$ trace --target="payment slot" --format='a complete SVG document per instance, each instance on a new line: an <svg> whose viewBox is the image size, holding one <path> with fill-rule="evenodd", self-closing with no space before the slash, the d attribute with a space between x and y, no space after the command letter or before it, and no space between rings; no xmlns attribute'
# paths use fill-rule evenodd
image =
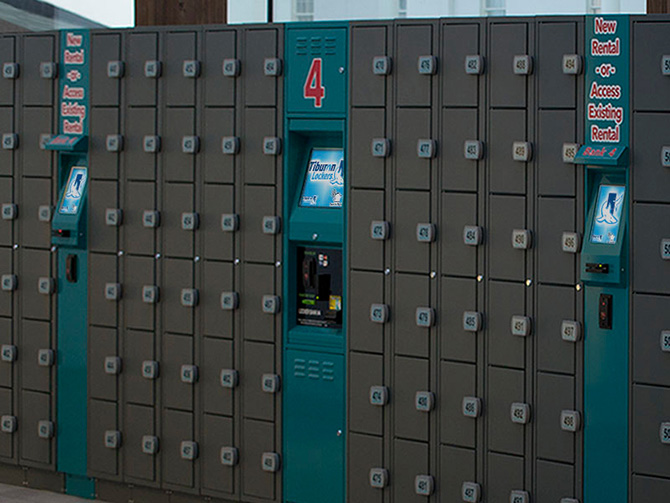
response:
<svg viewBox="0 0 670 503"><path fill-rule="evenodd" d="M297 322L299 326L342 329L342 251L337 249L304 247L297 247L298 260L301 265L297 288Z"/></svg>
<svg viewBox="0 0 670 503"><path fill-rule="evenodd" d="M627 495L628 451L629 323L628 250L629 243L628 222L629 190L625 147L602 147L595 156L586 146L578 155L578 159L592 163L586 166L586 187L588 213L581 256L581 279L585 287L584 352L584 483L585 502L601 501L605 491L608 501L625 502Z"/></svg>

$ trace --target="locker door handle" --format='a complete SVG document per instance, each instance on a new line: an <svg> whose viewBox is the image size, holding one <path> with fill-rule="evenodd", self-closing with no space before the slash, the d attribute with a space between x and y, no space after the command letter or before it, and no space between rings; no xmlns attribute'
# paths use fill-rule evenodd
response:
<svg viewBox="0 0 670 503"><path fill-rule="evenodd" d="M66 272L66 278L68 282L75 283L77 280L77 256L73 254L69 254L71 255L67 255L65 262Z"/></svg>

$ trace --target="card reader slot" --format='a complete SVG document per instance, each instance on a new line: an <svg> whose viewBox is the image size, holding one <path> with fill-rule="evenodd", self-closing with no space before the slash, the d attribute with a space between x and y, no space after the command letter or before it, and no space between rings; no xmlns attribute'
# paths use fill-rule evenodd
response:
<svg viewBox="0 0 670 503"><path fill-rule="evenodd" d="M597 263L586 263L585 269L587 273L604 274L609 274L609 264Z"/></svg>

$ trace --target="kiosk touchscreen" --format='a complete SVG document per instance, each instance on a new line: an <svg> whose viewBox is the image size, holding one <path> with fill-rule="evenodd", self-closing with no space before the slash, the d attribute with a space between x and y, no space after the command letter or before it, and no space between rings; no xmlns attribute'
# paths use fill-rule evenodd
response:
<svg viewBox="0 0 670 503"><path fill-rule="evenodd" d="M311 153L299 201L299 207L331 208L336 209L342 208L344 199L344 155L342 149L313 148Z"/></svg>
<svg viewBox="0 0 670 503"><path fill-rule="evenodd" d="M606 185L604 184L599 186L598 195L590 239L592 243L613 245L617 243L620 228L622 211L625 194L625 186L617 185Z"/></svg>
<svg viewBox="0 0 670 503"><path fill-rule="evenodd" d="M73 166L70 170L69 175L61 193L52 225L52 244L71 246L77 247L83 245L83 227L85 220L85 203L88 175L87 168L82 166Z"/></svg>

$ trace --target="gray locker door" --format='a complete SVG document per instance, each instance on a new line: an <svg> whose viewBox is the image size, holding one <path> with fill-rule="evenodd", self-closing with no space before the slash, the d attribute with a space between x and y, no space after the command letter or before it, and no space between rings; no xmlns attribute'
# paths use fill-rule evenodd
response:
<svg viewBox="0 0 670 503"><path fill-rule="evenodd" d="M508 502L510 499L510 494L512 490L522 490L524 487L524 461L523 457L512 456L490 452L488 454L488 466L487 481L484 486L486 490L486 495L487 501L496 502Z"/></svg>
<svg viewBox="0 0 670 503"><path fill-rule="evenodd" d="M632 471L635 473L670 478L670 450L667 445L662 444L659 437L660 424L668 421L668 411L670 411L670 389L639 385L633 385L633 416L631 428L632 432Z"/></svg>
<svg viewBox="0 0 670 503"><path fill-rule="evenodd" d="M386 159L380 157L373 157L371 151L373 138L386 138L385 117L385 109L350 109L350 115L350 161L347 167L349 171L347 178L351 187L372 188L384 188ZM391 139L391 156L397 143Z"/></svg>
<svg viewBox="0 0 670 503"><path fill-rule="evenodd" d="M455 106L459 107L468 106L477 106L479 99L479 76L466 74L464 70L465 57L469 55L476 55L481 53L479 42L480 34L480 23L471 24L442 24L442 47L440 59L441 64L438 70L442 78L442 98L443 106Z"/></svg>
<svg viewBox="0 0 670 503"><path fill-rule="evenodd" d="M143 302L143 287L147 285L155 285L154 262L154 257L139 257L126 255L124 259L123 300L125 320L125 326L129 328L148 330L154 330L154 314L155 312L153 304Z"/></svg>
<svg viewBox="0 0 670 503"><path fill-rule="evenodd" d="M533 332L536 338L537 358L536 363L538 370L552 372L572 374L575 370L575 344L563 340L561 336L561 326L563 320L575 320L575 307L576 303L574 287L564 287L544 285L539 285L537 292L537 315L533 321L534 327ZM657 350L659 341L655 341Z"/></svg>
<svg viewBox="0 0 670 503"><path fill-rule="evenodd" d="M386 87L387 79L382 76L374 74L372 68L373 58L387 55L387 26L354 26L351 30L351 102L352 106L384 106L386 99Z"/></svg>
<svg viewBox="0 0 670 503"><path fill-rule="evenodd" d="M363 269L382 270L384 266L384 259L385 241L372 239L370 227L372 221L385 221L384 208L384 192L379 191L351 189L350 194L350 224L349 242L350 256L349 264L350 268Z"/></svg>
<svg viewBox="0 0 670 503"><path fill-rule="evenodd" d="M13 314L13 292L0 292L0 316L6 316L11 317ZM0 248L0 268L7 274L12 271L12 258L13 254L11 248Z"/></svg>
<svg viewBox="0 0 670 503"><path fill-rule="evenodd" d="M123 210L123 224L121 228L124 236L123 246L126 253L134 254L153 255L155 248L155 240L156 230L144 227L143 222L143 215L144 211L156 211L155 196L156 190L154 182L126 182L125 187L125 201L122 206Z"/></svg>
<svg viewBox="0 0 670 503"><path fill-rule="evenodd" d="M510 418L510 412L511 404L517 402L524 402L524 372L518 370L490 367L488 373L488 396L485 402L487 412L488 432L488 449L496 451L519 455L524 455L524 425L513 423ZM506 501L501 497L495 500ZM505 495L509 498L509 490ZM558 417L557 424L561 421ZM531 410L531 414L535 411Z"/></svg>
<svg viewBox="0 0 670 503"><path fill-rule="evenodd" d="M536 241L538 272L538 280L543 283L551 283L567 285L576 285L575 275L577 254L567 253L562 250L562 233L566 231L575 231L577 222L575 217L576 203L574 199L556 198L539 198L538 205L539 221L536 236Z"/></svg>
<svg viewBox="0 0 670 503"><path fill-rule="evenodd" d="M539 43L538 48L538 103L541 108L572 108L576 107L577 87L580 80L579 76L564 74L562 70L562 55L578 53L577 40L577 24L573 22L538 22L537 26Z"/></svg>
<svg viewBox="0 0 670 503"><path fill-rule="evenodd" d="M195 384L181 382L181 365L195 364L193 356L193 341L191 337L171 334L163 334L162 346L161 377L163 395L163 407L172 409L193 410L193 400ZM191 440L185 436L182 440Z"/></svg>
<svg viewBox="0 0 670 503"><path fill-rule="evenodd" d="M125 62L126 77L124 79L126 82L126 94L129 106L155 106L157 98L157 81L154 79L146 78L144 72L144 66L146 61L157 60L158 33L131 33L127 34L126 40L127 44Z"/></svg>
<svg viewBox="0 0 670 503"><path fill-rule="evenodd" d="M428 139L432 137L431 126L431 111L427 109L397 109L396 114L396 140L393 146L394 150L396 181L397 188L408 189L429 190L431 183L431 174L432 160L418 157L417 152L417 143L419 139Z"/></svg>
<svg viewBox="0 0 670 503"><path fill-rule="evenodd" d="M257 497L267 499L274 499L276 492L276 475L270 472L263 471L261 467L262 453L275 451L275 424L255 420L245 419L242 424L242 441L243 451L240 459L242 478L242 491L245 496Z"/></svg>
<svg viewBox="0 0 670 503"><path fill-rule="evenodd" d="M670 330L670 298L666 297L635 294L633 298L633 373L635 382L668 386L670 382L670 365L668 365L668 354L662 351L659 342L661 331Z"/></svg>
<svg viewBox="0 0 670 503"><path fill-rule="evenodd" d="M348 439L348 471L347 476L348 486L347 501L350 503L382 503L384 492L378 489L371 487L369 481L370 468L383 468L383 438L351 433Z"/></svg>
<svg viewBox="0 0 670 503"><path fill-rule="evenodd" d="M468 140L479 140L478 123L478 114L476 109L443 109L442 114L442 134L440 146L443 154L442 159L442 190L477 191L479 161L464 159L464 142ZM511 152L511 145L509 150Z"/></svg>
<svg viewBox="0 0 670 503"><path fill-rule="evenodd" d="M14 151L10 150L0 149L0 175L5 176L5 175L10 176L13 172L13 167ZM0 127L3 132L14 132L13 108L9 107L0 108Z"/></svg>
<svg viewBox="0 0 670 503"><path fill-rule="evenodd" d="M234 256L234 233L222 231L221 222L222 214L235 214L234 195L234 187L221 185L204 185L203 192L204 207L201 216L200 233L203 237L204 258L218 260L232 260Z"/></svg>
<svg viewBox="0 0 670 503"><path fill-rule="evenodd" d="M123 449L123 473L127 479L137 479L149 481L155 481L155 460L154 456L143 453L142 448L142 437L146 435L155 435L154 420L154 408L136 405L125 405Z"/></svg>
<svg viewBox="0 0 670 503"><path fill-rule="evenodd" d="M348 281L349 300L348 305L348 348L353 350L382 353L384 349L384 328L382 324L373 323L370 319L370 309L372 304L384 304L384 275L380 273L350 271ZM395 313L391 313L392 318Z"/></svg>
<svg viewBox="0 0 670 503"><path fill-rule="evenodd" d="M194 234L199 231L183 230L181 226L181 217L182 213L189 213L194 211L194 187L190 184L179 184L169 183L164 185L163 200L163 207L161 211L161 224L163 239L163 251L166 256L175 257L189 257L193 256L194 250Z"/></svg>
<svg viewBox="0 0 670 503"><path fill-rule="evenodd" d="M22 131L19 143L23 156L21 170L22 176L38 176L51 177L52 173L52 166L53 152L40 148L40 136L44 134L52 134L53 130L53 117L52 108L32 108L24 107L22 111L23 115L21 123ZM7 171L8 175L11 171L11 164L3 167L2 169Z"/></svg>
<svg viewBox="0 0 670 503"><path fill-rule="evenodd" d="M536 164L538 181L538 190L540 195L575 196L579 169L577 165L563 162L562 155L562 143L577 143L576 126L577 120L575 110L539 110L537 117L537 143L534 155L538 159ZM654 159L658 162L658 156Z"/></svg>
<svg viewBox="0 0 670 503"><path fill-rule="evenodd" d="M527 23L491 23L489 29L489 51L490 55L487 67L490 78L490 107L526 107L527 76L513 74L513 56L528 54L527 46L528 28Z"/></svg>
<svg viewBox="0 0 670 503"><path fill-rule="evenodd" d="M203 112L204 117L203 124L203 132L201 140L201 149L203 161L202 167L204 174L204 180L208 183L233 183L235 178L235 156L222 154L222 138L228 136L235 136L235 109L211 108L205 108ZM221 73L220 66L217 71ZM225 78L230 81L234 79Z"/></svg>
<svg viewBox="0 0 670 503"><path fill-rule="evenodd" d="M120 80L107 77L107 65L109 61L114 61L121 60L121 33L93 33L91 36L91 54L90 61L91 69L90 73L91 103L94 107L102 105L113 106L118 105L120 96Z"/></svg>
<svg viewBox="0 0 670 503"><path fill-rule="evenodd" d="M395 301L391 315L393 327L395 354L427 358L429 354L430 341L431 337L429 329L416 326L416 307L430 307L429 297L430 287L430 281L428 277L403 274L397 274L395 284Z"/></svg>
<svg viewBox="0 0 670 503"><path fill-rule="evenodd" d="M12 396L12 389L0 388L0 415L15 415L14 409L12 405L13 401ZM14 436L12 435L5 434L0 436L0 458L12 458L14 455Z"/></svg>
<svg viewBox="0 0 670 503"><path fill-rule="evenodd" d="M23 38L23 63L21 66L21 72L20 81L22 85L23 95L22 97L23 105L51 105L53 101L54 91L54 80L41 78L40 73L40 62L52 62L56 60L54 46L54 35L28 35Z"/></svg>
<svg viewBox="0 0 670 503"><path fill-rule="evenodd" d="M632 239L634 252L633 257L633 289L637 292L667 294L670 279L670 264L666 261L662 260L660 252L660 244L662 239L670 237L670 205L635 204Z"/></svg>
<svg viewBox="0 0 670 503"><path fill-rule="evenodd" d="M109 402L97 400L88 400L88 416L87 439L88 457L87 455L88 469L91 474L102 474L116 476L118 473L118 451L114 449L105 448L105 431L113 431L118 429L117 422L117 404L113 402Z"/></svg>
<svg viewBox="0 0 670 503"><path fill-rule="evenodd" d="M88 362L88 394L90 398L113 401L117 399L117 376L105 373L105 358L111 356L119 356L117 350L117 334L116 329L111 328L93 327L89 327ZM100 435L99 442L103 442L104 438Z"/></svg>
<svg viewBox="0 0 670 503"><path fill-rule="evenodd" d="M477 396L476 383L476 365L448 362L443 361L440 365L440 387L439 394L440 426L441 430L440 437L440 442L465 447L474 448L476 443L476 428L477 420L464 416L462 412L462 399L467 396Z"/></svg>
<svg viewBox="0 0 670 503"><path fill-rule="evenodd" d="M234 446L233 419L206 414L203 417L203 440L201 448L202 468L202 485L204 489L231 494L235 493L235 474L236 468L222 465L220 459L220 448Z"/></svg>
<svg viewBox="0 0 670 503"><path fill-rule="evenodd" d="M255 342L244 342L243 349L243 365L241 370L240 389L242 394L243 412L244 417L269 421L273 421L275 417L275 398L273 394L264 392L261 387L263 374L275 372L275 345Z"/></svg>
<svg viewBox="0 0 670 503"><path fill-rule="evenodd" d="M262 106L275 106L277 101L277 78L264 76L264 59L278 57L278 29L250 29L244 31L245 38L244 43L244 58L242 62L242 84L245 91L244 96L244 102L247 107ZM249 117L249 109L246 116Z"/></svg>
<svg viewBox="0 0 670 503"><path fill-rule="evenodd" d="M37 250L23 249L19 252L21 257L19 279L21 287L19 291L21 297L22 317L43 320L51 320L51 295L40 294L38 290L39 277L51 277L51 262L52 256L50 251L46 250Z"/></svg>
<svg viewBox="0 0 670 503"><path fill-rule="evenodd" d="M490 136L489 149L490 191L496 193L519 194L526 194L526 186L527 172L530 168L530 163L525 163L513 160L513 141L527 141L526 122L526 110L491 110L490 115ZM510 73L512 64L510 62Z"/></svg>
<svg viewBox="0 0 670 503"><path fill-rule="evenodd" d="M514 315L525 315L526 311L525 306L526 286L523 284L505 283L492 280L489 284L488 331L489 349L489 363L495 365L524 368L525 364L525 356L526 338L513 335L511 331L511 320Z"/></svg>
<svg viewBox="0 0 670 503"><path fill-rule="evenodd" d="M250 184L275 184L276 157L271 155L264 155L263 150L263 138L277 136L277 115L275 109L265 108L258 109L246 109L243 134L241 136L241 147L242 169L244 182ZM274 80L267 77L261 77L266 80Z"/></svg>
<svg viewBox="0 0 670 503"><path fill-rule="evenodd" d="M164 35L164 57L165 101L167 106L193 106L195 101L195 93L196 79L183 77L183 61L196 60L196 40L197 36L196 32L166 32Z"/></svg>
<svg viewBox="0 0 670 503"><path fill-rule="evenodd" d="M647 477L636 475L632 475L632 503L644 503L647 501L663 501L667 496L670 489L670 480Z"/></svg>
<svg viewBox="0 0 670 503"><path fill-rule="evenodd" d="M118 179L119 173L118 169L119 165L119 154L114 152L108 152L106 146L106 139L108 135L115 135L120 134L119 117L118 108L102 108L92 107L90 113L91 113L90 124L90 176L95 179L110 179L114 180Z"/></svg>
<svg viewBox="0 0 670 503"><path fill-rule="evenodd" d="M21 325L21 339L18 353L21 362L20 366L21 372L21 387L24 389L49 393L51 389L51 378L52 368L38 365L38 353L40 349L51 349L51 328L50 323L46 322L29 320L22 320ZM6 365L2 367L12 367Z"/></svg>
<svg viewBox="0 0 670 503"><path fill-rule="evenodd" d="M633 81L632 85L635 110L664 111L670 110L670 80L661 73L660 64L662 56L670 53L670 40L667 35L668 26L667 22L656 22L652 23L634 23L633 53L630 58L633 63Z"/></svg>
<svg viewBox="0 0 670 503"><path fill-rule="evenodd" d="M203 341L201 374L203 411L210 413L231 416L233 415L233 408L234 390L222 387L220 375L222 369L234 369L233 341L205 337Z"/></svg>
<svg viewBox="0 0 670 503"><path fill-rule="evenodd" d="M39 463L48 464L52 462L52 440L38 437L38 422L41 420L51 420L50 406L51 398L49 394L29 391L22 391L21 396L21 411L20 420L21 424L19 429L21 448L20 446L21 459Z"/></svg>
<svg viewBox="0 0 670 503"><path fill-rule="evenodd" d="M549 460L571 463L575 462L575 433L562 430L560 420L562 410L574 410L576 405L575 400L575 379L571 376L562 376L539 372L537 376L537 406L535 411L536 439L536 451L538 457Z"/></svg>
<svg viewBox="0 0 670 503"><path fill-rule="evenodd" d="M463 276L470 276L474 277L477 273L477 248L473 246L468 246L463 243L463 231L465 225L477 225L478 221L477 214L477 194L464 194L442 193L442 220L439 232L441 243L442 273Z"/></svg>
<svg viewBox="0 0 670 503"><path fill-rule="evenodd" d="M0 40L0 60L2 63L7 62L18 62L15 53L15 37L2 37ZM14 81L10 79L4 79L0 79L0 105L7 105L12 106L14 103Z"/></svg>
<svg viewBox="0 0 670 503"><path fill-rule="evenodd" d="M244 191L244 209L240 217L240 235L242 236L243 260L247 262L259 262L274 263L275 249L275 236L262 233L263 216L272 216L276 214L275 203L275 187L245 186Z"/></svg>
<svg viewBox="0 0 670 503"><path fill-rule="evenodd" d="M118 227L106 225L106 209L119 208L118 199L118 185L116 181L100 181L92 178L89 183L89 225L89 250L95 252L105 252L116 253L118 244Z"/></svg>
<svg viewBox="0 0 670 503"><path fill-rule="evenodd" d="M189 460L182 459L180 453L180 446L182 441L189 441L194 440L193 427L193 414L189 412L167 410L163 413L161 454L162 479L164 485L166 484L187 487L193 487L194 483L194 462Z"/></svg>
<svg viewBox="0 0 670 503"><path fill-rule="evenodd" d="M428 360L395 356L394 361L394 368L393 401L392 405L394 417L394 432L396 437L427 442L429 438L429 414L415 409L415 395L417 391L429 391L429 369Z"/></svg>
<svg viewBox="0 0 670 503"><path fill-rule="evenodd" d="M498 279L524 281L526 270L525 266L526 252L512 247L512 230L517 229L526 229L525 198L512 196L490 196L490 222L487 231L487 240L489 251L489 273L492 278Z"/></svg>
<svg viewBox="0 0 670 503"><path fill-rule="evenodd" d="M117 283L117 259L115 255L107 255L92 253L89 256L89 323L92 325L99 325L113 327L117 327L117 302L105 299L105 287L106 283Z"/></svg>
<svg viewBox="0 0 670 503"><path fill-rule="evenodd" d="M416 236L416 228L418 223L430 223L430 194L425 192L396 191L396 220L392 229L394 238L396 262L396 269L405 272L420 272L427 273L430 268L430 247L428 243L418 242Z"/></svg>
<svg viewBox="0 0 670 503"><path fill-rule="evenodd" d="M221 293L234 291L233 278L233 265L230 263L207 261L204 264L202 297L200 302L203 320L202 327L203 334L207 336L229 338L233 338L233 331L234 311L228 310L223 310L221 306Z"/></svg>
<svg viewBox="0 0 670 503"><path fill-rule="evenodd" d="M262 295L275 294L274 282L275 266L252 264L245 264L243 271L242 287L239 293L240 299L240 309L242 313L243 335L244 340L253 340L269 342L275 342L275 315L262 313Z"/></svg>
<svg viewBox="0 0 670 503"><path fill-rule="evenodd" d="M574 488L574 466L541 460L537 460L536 465L536 488L534 496L534 501L559 501L563 498L576 496Z"/></svg>
<svg viewBox="0 0 670 503"><path fill-rule="evenodd" d="M0 222L0 246L13 246L13 220L4 220ZM0 200L5 203L10 203L14 202L12 183L13 181L11 177L2 177L0 180Z"/></svg>
<svg viewBox="0 0 670 503"><path fill-rule="evenodd" d="M51 206L51 179L23 178L22 188L21 205L18 215L18 220L21 227L21 238L20 242L23 247L50 248L50 232L51 230L50 223L40 221L38 217L39 206L46 205Z"/></svg>
<svg viewBox="0 0 670 503"><path fill-rule="evenodd" d="M430 76L418 74L418 57L433 54L433 27L430 23L425 25L396 25L396 39L397 43L396 50L397 55L393 62L396 79L396 104L400 106L431 106L431 80Z"/></svg>
<svg viewBox="0 0 670 503"><path fill-rule="evenodd" d="M440 448L441 472L439 488L441 501L450 502L455 502L462 501L462 486L463 482L476 482L476 470L475 451L457 447L442 445Z"/></svg>
<svg viewBox="0 0 670 503"><path fill-rule="evenodd" d="M123 370L122 375L124 386L124 400L129 403L133 403L147 405L153 405L155 402L154 394L155 385L153 381L142 377L142 362L146 360L154 360L154 341L155 337L153 333L135 330L125 330L123 342Z"/></svg>
<svg viewBox="0 0 670 503"><path fill-rule="evenodd" d="M203 59L202 77L204 84L205 106L235 106L235 80L222 75L222 63L224 59L236 58L236 29L227 30L221 30L205 31L204 42L205 47Z"/></svg>
<svg viewBox="0 0 670 503"><path fill-rule="evenodd" d="M13 344L12 327L12 318L0 318L0 344ZM0 387L12 388L13 379L13 365L0 365ZM27 344L24 342L21 348L21 352L26 351ZM0 415L10 414L7 411L0 411ZM27 322L30 323L41 323L39 322ZM23 333L25 333L25 328L23 328ZM2 456L1 451L0 456Z"/></svg>
<svg viewBox="0 0 670 503"><path fill-rule="evenodd" d="M164 122L161 137L161 154L163 161L163 167L164 179L169 182L194 182L194 163L195 155L187 154L182 151L182 140L184 136L191 136L195 134L195 112L193 108L166 108L164 114ZM180 76L182 80L192 81L192 79L186 79Z"/></svg>
<svg viewBox="0 0 670 503"><path fill-rule="evenodd" d="M667 190L670 179L670 169L662 165L661 158L662 148L670 145L667 132L670 128L670 117L666 114L637 113L633 115L634 125L633 129L634 135L633 143L635 146L632 163L635 167L633 174L635 201L670 202L670 195ZM649 81L654 77L649 76Z"/></svg>
<svg viewBox="0 0 670 503"><path fill-rule="evenodd" d="M394 439L394 454L393 467L390 471L393 476L393 480L391 488L393 492L394 501L406 503L421 503L426 501L425 497L416 495L414 485L416 475L423 474L428 474L429 456L428 445L424 443L414 442L398 439Z"/></svg>
<svg viewBox="0 0 670 503"><path fill-rule="evenodd" d="M149 153L144 152L144 137L149 136L156 135L156 112L154 108L127 108L125 111L125 128L123 157L125 160L125 175L128 180L145 180L154 181L156 178L156 160L157 154Z"/></svg>
<svg viewBox="0 0 670 503"><path fill-rule="evenodd" d="M348 426L350 431L382 436L383 432L384 409L370 404L370 386L379 386L384 384L383 360L382 356L363 353L350 352L348 362L350 387L348 392L349 404Z"/></svg>

